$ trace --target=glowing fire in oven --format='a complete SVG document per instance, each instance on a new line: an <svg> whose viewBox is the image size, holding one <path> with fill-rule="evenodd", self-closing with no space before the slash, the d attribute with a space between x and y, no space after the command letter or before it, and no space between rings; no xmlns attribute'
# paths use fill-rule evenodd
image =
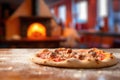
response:
<svg viewBox="0 0 120 80"><path fill-rule="evenodd" d="M45 37L46 35L46 30L45 26L39 23L34 23L30 25L27 32L27 37L30 38L34 39L38 39L42 37Z"/></svg>

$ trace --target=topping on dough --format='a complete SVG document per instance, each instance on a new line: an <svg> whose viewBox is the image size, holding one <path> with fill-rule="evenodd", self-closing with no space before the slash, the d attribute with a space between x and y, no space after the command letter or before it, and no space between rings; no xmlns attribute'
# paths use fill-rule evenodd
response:
<svg viewBox="0 0 120 80"><path fill-rule="evenodd" d="M79 55L79 59L82 60L86 59L85 58L85 55Z"/></svg>

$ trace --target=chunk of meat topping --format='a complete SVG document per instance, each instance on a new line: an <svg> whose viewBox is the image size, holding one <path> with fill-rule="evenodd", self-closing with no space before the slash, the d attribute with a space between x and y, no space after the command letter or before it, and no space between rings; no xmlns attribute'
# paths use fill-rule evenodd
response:
<svg viewBox="0 0 120 80"><path fill-rule="evenodd" d="M72 49L67 49L67 53L72 53Z"/></svg>
<svg viewBox="0 0 120 80"><path fill-rule="evenodd" d="M56 56L57 56L55 52L52 52L50 55L51 58L56 58Z"/></svg>
<svg viewBox="0 0 120 80"><path fill-rule="evenodd" d="M99 59L95 59L96 63L99 64Z"/></svg>
<svg viewBox="0 0 120 80"><path fill-rule="evenodd" d="M59 50L55 49L54 52L59 53Z"/></svg>
<svg viewBox="0 0 120 80"><path fill-rule="evenodd" d="M94 57L98 56L97 55L97 53L95 52L91 52L91 55Z"/></svg>
<svg viewBox="0 0 120 80"><path fill-rule="evenodd" d="M79 57L77 57L81 60L84 60L85 59L85 55L79 55Z"/></svg>

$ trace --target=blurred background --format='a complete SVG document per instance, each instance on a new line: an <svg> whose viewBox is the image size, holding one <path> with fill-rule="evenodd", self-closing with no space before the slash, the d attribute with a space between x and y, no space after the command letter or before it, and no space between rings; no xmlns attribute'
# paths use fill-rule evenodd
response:
<svg viewBox="0 0 120 80"><path fill-rule="evenodd" d="M0 48L54 48L61 47L82 48L89 48L93 47L104 48L120 48L120 0L0 0Z"/></svg>

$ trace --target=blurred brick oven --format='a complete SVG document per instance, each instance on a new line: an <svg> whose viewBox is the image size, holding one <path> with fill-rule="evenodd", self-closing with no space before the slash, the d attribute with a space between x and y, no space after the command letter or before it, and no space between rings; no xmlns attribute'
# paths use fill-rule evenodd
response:
<svg viewBox="0 0 120 80"><path fill-rule="evenodd" d="M23 2L18 8L11 16L7 21L6 24L6 40L1 41L0 44L1 45L7 45L7 47L27 48L47 48L45 47L54 48L60 47L60 42L62 42L66 40L58 36L57 37L53 35L57 31L57 34L60 30L59 28L57 29L57 26L52 24L54 20L53 18L52 20L52 15L49 8L45 2L44 0L24 0ZM30 38L34 38L34 40L32 39L28 39Z"/></svg>
<svg viewBox="0 0 120 80"><path fill-rule="evenodd" d="M30 38L31 35L31 38L35 38L46 37L50 37L51 35L51 19L53 18L46 16L39 16L38 10L38 8L40 13L42 9L45 9L43 8L40 9L39 6L41 5L42 7L43 5L44 7L43 2L40 2L42 0L39 0L40 1L38 2L38 0L32 0L31 1L31 12L32 16L25 16L19 17L20 25L20 35L22 38L26 38L26 37ZM38 6L37 2L38 3L40 3ZM29 36L28 34L29 32Z"/></svg>
<svg viewBox="0 0 120 80"><path fill-rule="evenodd" d="M46 31L46 33L45 31L46 37L52 37L56 36L54 37L58 36L59 37L61 33L60 31L61 31L56 22L52 17L53 17L50 11L49 7L46 3L45 0L24 0L14 13L8 18L10 19L7 19L6 24L6 40L16 39L20 39L27 38L27 32L30 26L34 23L38 23L44 26ZM38 39L38 35L42 34L40 32L39 34L37 28L34 35L37 36Z"/></svg>

